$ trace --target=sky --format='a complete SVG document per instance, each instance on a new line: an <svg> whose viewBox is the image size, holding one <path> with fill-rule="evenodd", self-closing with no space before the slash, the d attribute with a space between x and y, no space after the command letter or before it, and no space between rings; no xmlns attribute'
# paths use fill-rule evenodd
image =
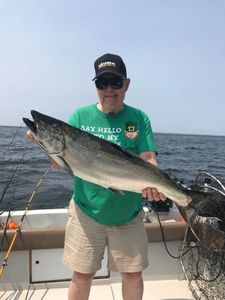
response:
<svg viewBox="0 0 225 300"><path fill-rule="evenodd" d="M105 53L119 54L126 63L128 76L132 80L126 95L126 103L145 111L151 119L153 132L216 135L225 135L225 0L107 0L81 0L0 0L0 125L21 125L22 117L30 117L30 110L34 109L67 122L69 116L75 109L98 101L95 88L92 79L94 75L94 60Z"/></svg>

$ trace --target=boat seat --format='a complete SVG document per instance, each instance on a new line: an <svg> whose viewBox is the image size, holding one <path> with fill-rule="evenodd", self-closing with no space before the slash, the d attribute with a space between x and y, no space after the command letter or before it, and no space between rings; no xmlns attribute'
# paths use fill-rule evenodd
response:
<svg viewBox="0 0 225 300"><path fill-rule="evenodd" d="M17 237L13 246L13 250L24 250L45 249L62 248L64 247L65 227L58 227L54 228L38 228L22 229L18 232ZM168 222L162 223L163 230L165 237L166 241L170 241L183 240L185 232L187 225L182 222ZM158 242L162 241L162 235L160 227L158 223L145 223L145 226L149 242ZM11 242L16 231L15 229L11 230L7 230L4 240L3 247L3 251L7 250ZM0 242L3 238L3 230L0 230Z"/></svg>

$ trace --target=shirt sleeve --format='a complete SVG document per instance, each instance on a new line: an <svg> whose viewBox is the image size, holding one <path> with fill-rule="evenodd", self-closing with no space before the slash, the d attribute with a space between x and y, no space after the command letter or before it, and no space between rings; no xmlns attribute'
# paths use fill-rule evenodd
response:
<svg viewBox="0 0 225 300"><path fill-rule="evenodd" d="M74 111L70 116L68 122L69 125L79 128L79 123L80 125L79 118L79 114L78 110Z"/></svg>
<svg viewBox="0 0 225 300"><path fill-rule="evenodd" d="M139 149L139 154L148 151L153 151L157 153L157 148L154 136L152 130L151 123L148 116L143 112L142 113L142 119L140 123L141 124L139 130L140 130L139 135L138 147Z"/></svg>

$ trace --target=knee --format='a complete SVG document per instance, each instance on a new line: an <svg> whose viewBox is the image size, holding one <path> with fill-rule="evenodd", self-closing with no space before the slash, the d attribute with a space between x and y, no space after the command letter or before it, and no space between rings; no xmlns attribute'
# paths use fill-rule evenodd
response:
<svg viewBox="0 0 225 300"><path fill-rule="evenodd" d="M79 281L79 284L86 284L92 281L93 278L95 274L94 273L88 274L81 273L77 272L74 272L72 278L72 282L76 282L78 283Z"/></svg>
<svg viewBox="0 0 225 300"><path fill-rule="evenodd" d="M142 280L142 272L135 272L129 273L123 272L122 274L121 272L122 279L126 281L138 281Z"/></svg>

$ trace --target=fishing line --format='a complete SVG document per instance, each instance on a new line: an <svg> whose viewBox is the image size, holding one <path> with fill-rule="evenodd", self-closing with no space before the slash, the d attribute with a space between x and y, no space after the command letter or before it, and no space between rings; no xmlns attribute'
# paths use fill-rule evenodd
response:
<svg viewBox="0 0 225 300"><path fill-rule="evenodd" d="M25 156L27 153L27 151L24 151L23 155L19 163L20 164L16 164L18 165L13 169L13 167L11 168L10 173L8 177L7 181L3 190L2 194L0 198L0 205L1 205L6 192L7 192L8 189L13 180L14 177L17 171L21 166L24 160Z"/></svg>
<svg viewBox="0 0 225 300"><path fill-rule="evenodd" d="M25 208L24 213L21 218L17 228L10 244L6 254L4 260L0 269L0 279L2 275L7 264L8 259L10 254L12 250L12 248L21 229L22 224L29 208L33 199L37 192L37 190L48 173L52 166L53 165L50 165L41 177L34 189L29 199Z"/></svg>
<svg viewBox="0 0 225 300"><path fill-rule="evenodd" d="M2 194L0 198L0 204L1 206L4 197L10 185L13 181L13 179L18 169L21 165L22 164L27 151L25 150L24 149L23 155L18 165L14 168L13 164L12 166L8 177L6 180L6 183L4 188L2 192ZM8 145L7 149L5 151L2 155L0 161L0 167L1 165L2 164L6 154L9 150L11 146L12 145L15 138L18 134L18 133L21 128L23 123L21 122L20 126L18 127L9 144Z"/></svg>
<svg viewBox="0 0 225 300"><path fill-rule="evenodd" d="M1 242L0 249L0 253L1 253L3 249L4 243L6 237L6 233L9 220L11 216L11 212L13 207L13 202L14 204L15 198L16 186L18 181L21 169L22 163L24 159L25 155L25 153L24 153L20 163L17 167L19 167L19 171L17 173L17 178L15 182L15 187L13 195L11 198L11 202L9 208L6 222L5 223L3 234L3 236ZM15 175L15 174L16 173L12 174ZM1 201L0 203L1 205Z"/></svg>
<svg viewBox="0 0 225 300"><path fill-rule="evenodd" d="M17 172L17 178L15 182L16 185L19 177L19 171L17 170L21 170L21 167L25 157L27 151L24 151L22 157L19 162L14 169L13 165L12 168L11 167L10 172L0 198L0 205L2 204L3 200L4 197L14 178ZM15 200L15 196L16 188L14 190L13 197L12 195L10 206L8 212L7 218L5 224L5 225L3 228L3 236L1 241L0 250L0 254L2 251L6 235L7 227L11 214L12 207ZM13 141L18 133L18 132L22 124L22 122L19 128L18 126L18 128L11 141L6 150L3 154L1 158L3 160L6 154L13 142Z"/></svg>
<svg viewBox="0 0 225 300"><path fill-rule="evenodd" d="M15 138L18 134L19 131L22 126L23 122L22 121L20 125L17 129L17 130L13 136L9 144L8 145L7 149L3 153L0 159L0 165L1 165L6 154L9 150Z"/></svg>

